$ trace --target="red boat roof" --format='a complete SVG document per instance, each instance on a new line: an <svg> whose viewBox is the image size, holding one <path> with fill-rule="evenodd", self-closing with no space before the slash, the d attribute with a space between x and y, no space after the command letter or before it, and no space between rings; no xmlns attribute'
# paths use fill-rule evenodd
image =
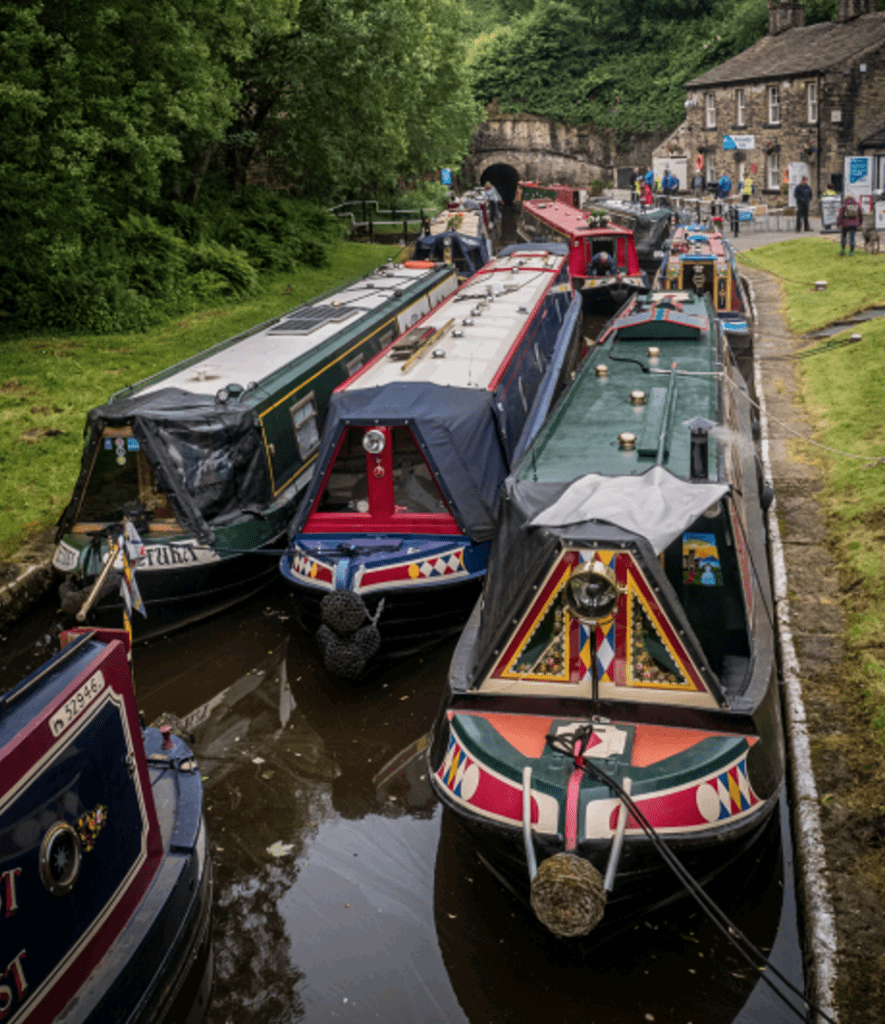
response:
<svg viewBox="0 0 885 1024"><path fill-rule="evenodd" d="M604 236L608 237L619 236L633 236L633 231L610 222L603 227L590 227L590 214L563 203L544 199L532 199L523 201L523 207L534 214L538 218L555 229L571 236Z"/></svg>

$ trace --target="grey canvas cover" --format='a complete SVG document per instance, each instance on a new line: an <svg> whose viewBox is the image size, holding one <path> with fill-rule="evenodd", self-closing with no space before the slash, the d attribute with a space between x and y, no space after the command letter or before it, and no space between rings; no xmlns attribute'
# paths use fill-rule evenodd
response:
<svg viewBox="0 0 885 1024"><path fill-rule="evenodd" d="M105 428L129 426L152 467L158 487L166 494L182 526L190 530L204 543L214 540L213 527L261 515L272 500L266 455L255 410L232 401L221 403L210 396L195 395L173 387L98 406L88 413L86 430L87 442L79 478L71 502L59 522L59 535L64 533L73 520L92 465L94 451Z"/></svg>
<svg viewBox="0 0 885 1024"><path fill-rule="evenodd" d="M496 397L485 389L470 390L427 383L392 382L370 389L356 388L335 393L332 397L318 453L317 470L293 523L291 537L301 531L323 485L342 432L350 426L406 425L410 428L460 528L476 543L494 536L496 511L501 485L510 468L500 438L494 406Z"/></svg>
<svg viewBox="0 0 885 1024"><path fill-rule="evenodd" d="M491 259L492 254L484 238L473 238L457 231L448 231L432 235L426 235L418 238L415 244L415 259L427 259L439 261L443 259L446 238L451 242L453 260L460 272L472 276Z"/></svg>

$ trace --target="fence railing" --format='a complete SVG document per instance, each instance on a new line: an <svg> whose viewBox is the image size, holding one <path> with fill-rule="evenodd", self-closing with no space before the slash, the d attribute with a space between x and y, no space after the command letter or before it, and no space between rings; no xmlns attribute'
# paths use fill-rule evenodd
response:
<svg viewBox="0 0 885 1024"><path fill-rule="evenodd" d="M330 209L331 214L350 223L350 238L366 238L373 242L376 236L388 236L395 233L405 243L421 235L429 225L430 221L445 207L401 209L395 206L381 207L377 200L365 199L348 201Z"/></svg>

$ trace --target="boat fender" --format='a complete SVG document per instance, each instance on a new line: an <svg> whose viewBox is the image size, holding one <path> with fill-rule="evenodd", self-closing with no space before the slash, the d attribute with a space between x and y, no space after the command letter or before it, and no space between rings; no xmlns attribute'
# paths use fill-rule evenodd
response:
<svg viewBox="0 0 885 1024"><path fill-rule="evenodd" d="M760 504L763 511L767 512L774 500L775 496L775 489L769 481L765 481L760 491Z"/></svg>
<svg viewBox="0 0 885 1024"><path fill-rule="evenodd" d="M437 265L434 261L428 260L408 260L403 263L404 268L415 269L434 269Z"/></svg>
<svg viewBox="0 0 885 1024"><path fill-rule="evenodd" d="M323 624L340 636L347 636L360 628L369 616L363 599L357 594L349 590L339 590L324 596L320 605L320 615Z"/></svg>
<svg viewBox="0 0 885 1024"><path fill-rule="evenodd" d="M321 651L326 669L330 674L346 679L356 680L361 676L369 659L376 654L380 646L380 635L374 623L370 622L348 636L339 635L323 623L316 632L316 639Z"/></svg>
<svg viewBox="0 0 885 1024"><path fill-rule="evenodd" d="M530 904L538 920L554 934L562 938L578 937L588 934L603 918L606 902L604 880L600 872L588 861L570 853L558 853L541 862L530 888Z"/></svg>

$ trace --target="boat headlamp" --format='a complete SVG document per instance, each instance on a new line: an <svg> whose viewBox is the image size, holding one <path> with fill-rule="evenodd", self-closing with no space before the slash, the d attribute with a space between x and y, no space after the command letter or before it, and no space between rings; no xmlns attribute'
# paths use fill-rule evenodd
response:
<svg viewBox="0 0 885 1024"><path fill-rule="evenodd" d="M565 601L569 611L573 616L583 621L594 623L610 617L615 611L619 591L614 571L600 560L595 560L589 567L583 568L573 574L568 581L564 591Z"/></svg>
<svg viewBox="0 0 885 1024"><path fill-rule="evenodd" d="M369 429L364 435L362 441L363 446L366 452L373 455L378 455L384 450L386 443L386 438L384 432L379 429Z"/></svg>

